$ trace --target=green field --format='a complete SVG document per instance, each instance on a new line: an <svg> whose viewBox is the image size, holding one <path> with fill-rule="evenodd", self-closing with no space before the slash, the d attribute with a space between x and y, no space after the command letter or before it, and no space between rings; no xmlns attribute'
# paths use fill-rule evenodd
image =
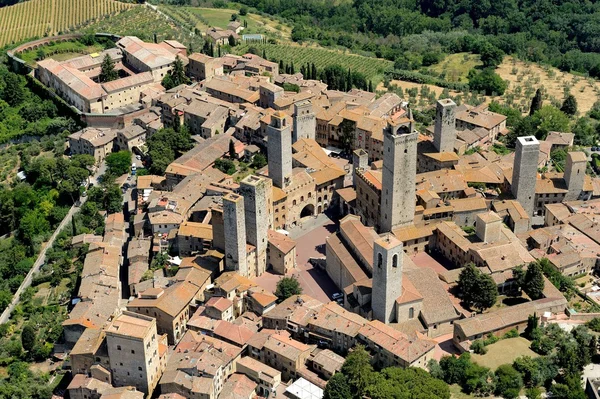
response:
<svg viewBox="0 0 600 399"><path fill-rule="evenodd" d="M474 68L482 65L479 55L468 53L457 53L449 55L437 64L431 66L429 69L438 73L445 73L445 79L451 82L468 82L467 76L469 71Z"/></svg>
<svg viewBox="0 0 600 399"><path fill-rule="evenodd" d="M486 347L489 351L484 355L472 354L472 360L480 365L494 370L499 366L503 364L510 364L518 357L523 356L538 357L539 355L534 352L529 348L531 342L526 339L522 337L503 339Z"/></svg>
<svg viewBox="0 0 600 399"><path fill-rule="evenodd" d="M46 56L58 61L64 61L81 55L90 54L95 52L99 52L103 50L103 45L97 44L91 46L87 46L78 41L70 41L68 42L60 42L41 47ZM36 66L36 59L38 56L39 49L19 53L19 57L32 66Z"/></svg>
<svg viewBox="0 0 600 399"><path fill-rule="evenodd" d="M367 57L320 48L295 46L274 44L247 44L236 46L232 51L238 54L247 53L249 48L253 47L259 51L257 54L262 54L263 48L268 59L277 61L282 60L286 63L293 62L297 70L303 65L307 63L314 63L317 68L321 69L328 66L338 64L344 67L364 74L368 80L372 80L375 85L383 79L383 72L393 67L393 63L390 61L374 58Z"/></svg>

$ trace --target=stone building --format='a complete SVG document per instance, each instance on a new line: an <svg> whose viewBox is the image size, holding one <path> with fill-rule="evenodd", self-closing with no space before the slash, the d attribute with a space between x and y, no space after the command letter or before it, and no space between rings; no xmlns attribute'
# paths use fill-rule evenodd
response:
<svg viewBox="0 0 600 399"><path fill-rule="evenodd" d="M300 138L315 139L316 125L316 116L313 110L312 103L308 99L294 104L293 125L293 142L297 142Z"/></svg>
<svg viewBox="0 0 600 399"><path fill-rule="evenodd" d="M273 230L268 230L267 267L277 274L286 275L296 267L296 244L294 240L283 234Z"/></svg>
<svg viewBox="0 0 600 399"><path fill-rule="evenodd" d="M437 101L435 123L433 144L438 152L454 152L456 137L456 105L451 99L446 99Z"/></svg>
<svg viewBox="0 0 600 399"><path fill-rule="evenodd" d="M113 385L118 386L134 386L140 391L150 396L157 385L165 366L166 345L160 342L161 340L157 333L156 322L154 318L130 312L125 312L113 320L106 331L106 342Z"/></svg>
<svg viewBox="0 0 600 399"><path fill-rule="evenodd" d="M373 277L373 286L378 288L372 293L372 300L373 318L381 321L384 323L389 323L397 320L396 310L396 300L402 296L402 269L403 257L402 242L389 232L386 236L376 240L374 244Z"/></svg>
<svg viewBox="0 0 600 399"><path fill-rule="evenodd" d="M414 129L414 121L410 120L407 124L389 124L384 132L384 147L382 181L381 212L379 228L380 232L389 232L398 227L412 223L414 218L416 197L415 190L417 147L417 140L418 134Z"/></svg>
<svg viewBox="0 0 600 399"><path fill-rule="evenodd" d="M248 254L245 217L244 198L240 195L230 193L223 197L223 211L225 246L225 269L229 271L235 271L247 278L249 274L247 259Z"/></svg>
<svg viewBox="0 0 600 399"><path fill-rule="evenodd" d="M223 76L223 66L220 59L211 57L201 53L192 53L189 57L187 72L189 76L197 81L209 80L216 76Z"/></svg>
<svg viewBox="0 0 600 399"><path fill-rule="evenodd" d="M268 128L268 163L269 177L272 179L274 186L283 189L290 184L292 172L292 144L291 127L287 125L285 113L276 113L271 116L271 123Z"/></svg>
<svg viewBox="0 0 600 399"><path fill-rule="evenodd" d="M535 137L531 136L521 137L517 139L511 189L513 195L522 206L530 217L534 216L535 197L537 177L537 165L539 149L539 142Z"/></svg>
<svg viewBox="0 0 600 399"><path fill-rule="evenodd" d="M84 154L93 156L97 164L103 162L107 155L113 152L114 145L114 141L117 136L116 132L112 129L94 128L85 128L68 136L70 151L72 155L77 155Z"/></svg>
<svg viewBox="0 0 600 399"><path fill-rule="evenodd" d="M255 247L256 251L256 263L253 270L248 272L254 276L260 276L266 271L267 265L268 230L270 225L269 220L273 217L269 213L269 208L268 204L272 202L272 183L269 179L259 176L249 175L240 182L239 194L243 196L244 202L245 218L246 236L247 242Z"/></svg>

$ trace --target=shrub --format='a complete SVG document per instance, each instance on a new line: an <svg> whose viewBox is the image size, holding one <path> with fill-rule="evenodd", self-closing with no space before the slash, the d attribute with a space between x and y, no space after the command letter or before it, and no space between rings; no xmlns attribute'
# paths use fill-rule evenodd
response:
<svg viewBox="0 0 600 399"><path fill-rule="evenodd" d="M478 354L483 355L487 353L487 349L485 344L484 344L483 340L479 339L473 341L470 348L474 353Z"/></svg>

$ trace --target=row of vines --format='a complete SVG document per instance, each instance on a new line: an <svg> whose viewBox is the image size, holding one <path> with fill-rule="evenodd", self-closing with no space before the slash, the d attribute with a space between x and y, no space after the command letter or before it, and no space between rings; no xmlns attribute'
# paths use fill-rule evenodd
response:
<svg viewBox="0 0 600 399"><path fill-rule="evenodd" d="M0 8L0 47L33 38L53 35L75 29L85 22L99 18L113 15L131 7L132 5L113 0L32 0L6 7Z"/></svg>

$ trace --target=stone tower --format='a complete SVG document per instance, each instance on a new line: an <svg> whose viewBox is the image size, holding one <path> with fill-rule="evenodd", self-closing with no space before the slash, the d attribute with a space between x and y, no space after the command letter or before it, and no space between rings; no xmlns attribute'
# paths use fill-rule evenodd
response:
<svg viewBox="0 0 600 399"><path fill-rule="evenodd" d="M564 179L567 186L568 192L565 196L565 201L571 201L578 200L583 190L586 175L587 157L584 152L569 152L567 156L564 175Z"/></svg>
<svg viewBox="0 0 600 399"><path fill-rule="evenodd" d="M372 306L373 318L387 324L396 321L396 301L402 294L402 277L403 255L403 243L390 233L388 233L374 241L373 278L372 285L374 289L372 293Z"/></svg>
<svg viewBox="0 0 600 399"><path fill-rule="evenodd" d="M224 231L223 208L216 208L211 210L211 221L213 232L213 248L214 248L223 252L225 251L225 236Z"/></svg>
<svg viewBox="0 0 600 399"><path fill-rule="evenodd" d="M244 204L244 198L240 195L230 193L223 197L223 212L224 226L225 248L225 269L229 271L236 271L244 277L248 277L247 254L245 217Z"/></svg>
<svg viewBox="0 0 600 399"><path fill-rule="evenodd" d="M501 239L502 224L502 220L497 213L490 211L476 215L476 233L478 238L483 242L488 243L492 243L497 241Z"/></svg>
<svg viewBox="0 0 600 399"><path fill-rule="evenodd" d="M259 277L266 269L266 253L268 242L268 231L269 223L267 202L268 198L267 191L272 188L267 178L250 175L241 181L239 192L244 197L245 221L247 242L256 247L256 267L254 271L249 264L249 271L250 275Z"/></svg>
<svg viewBox="0 0 600 399"><path fill-rule="evenodd" d="M535 191L537 179L537 171L539 151L539 141L533 136L517 137L512 178L511 190L513 195L519 202L530 217L533 217L535 201Z"/></svg>
<svg viewBox="0 0 600 399"><path fill-rule="evenodd" d="M312 104L309 100L304 100L294 104L293 127L293 142L295 142L302 138L315 139L316 125L316 116L313 111Z"/></svg>
<svg viewBox="0 0 600 399"><path fill-rule="evenodd" d="M271 124L267 127L268 141L268 172L269 176L272 180L274 185L283 189L289 184L292 172L292 144L291 129L286 120L286 115L282 112L276 112L271 117Z"/></svg>
<svg viewBox="0 0 600 399"><path fill-rule="evenodd" d="M456 121L456 104L450 99L444 99L437 102L435 123L434 130L434 138L433 143L438 152L454 152L454 146L456 139L456 129L455 125Z"/></svg>
<svg viewBox="0 0 600 399"><path fill-rule="evenodd" d="M366 170L368 166L368 154L365 150L361 149L356 149L358 150L353 151L352 157L353 171L353 185L356 186L356 172L360 170Z"/></svg>
<svg viewBox="0 0 600 399"><path fill-rule="evenodd" d="M382 179L381 211L379 225L380 233L387 233L398 227L411 224L414 218L416 198L415 189L418 133L406 124L394 125L389 123L384 132L384 147Z"/></svg>

